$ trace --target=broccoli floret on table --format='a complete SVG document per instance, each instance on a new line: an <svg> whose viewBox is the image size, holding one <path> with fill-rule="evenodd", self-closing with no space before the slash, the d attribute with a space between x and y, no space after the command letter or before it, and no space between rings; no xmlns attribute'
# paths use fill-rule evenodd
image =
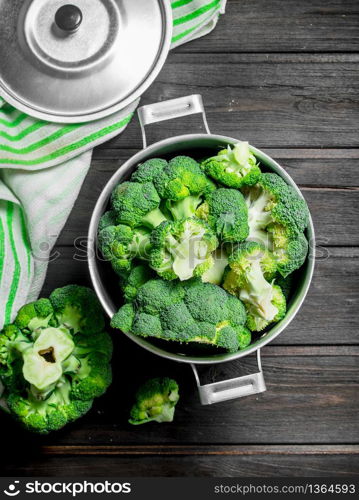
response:
<svg viewBox="0 0 359 500"><path fill-rule="evenodd" d="M238 142L233 148L229 146L225 149L221 150L217 155L203 161L201 165L206 174L222 184L232 188L240 188L243 186L250 186L256 184L261 172L255 156L251 153L248 142Z"/></svg>
<svg viewBox="0 0 359 500"><path fill-rule="evenodd" d="M111 383L111 370L112 342L108 334L103 331L104 321L101 308L93 291L76 285L70 285L52 292L49 299L41 299L20 309L13 324L5 326L0 335L0 372L4 385L3 398L10 413L30 431L45 434L58 429L80 417L91 408L94 398L102 395ZM38 311L39 317L33 316L33 311Z"/></svg>
<svg viewBox="0 0 359 500"><path fill-rule="evenodd" d="M137 425L153 421L160 423L165 422L172 422L174 417L175 407L179 399L179 388L177 383L173 379L167 378L155 378L149 380L140 387L136 394L135 403L131 409L129 423L135 425Z"/></svg>

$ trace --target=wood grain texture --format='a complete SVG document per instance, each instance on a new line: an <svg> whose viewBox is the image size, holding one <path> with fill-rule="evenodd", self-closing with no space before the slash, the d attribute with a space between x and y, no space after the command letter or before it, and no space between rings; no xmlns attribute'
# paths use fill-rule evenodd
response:
<svg viewBox="0 0 359 500"><path fill-rule="evenodd" d="M226 15L221 18L215 30L208 36L178 48L177 51L186 52L210 53L221 52L308 52L335 52L344 51L353 52L359 50L359 19L358 6L356 0L285 0L229 0L227 4Z"/></svg>
<svg viewBox="0 0 359 500"><path fill-rule="evenodd" d="M174 51L170 55L157 80L143 96L141 103L146 104L194 93L202 93L211 132L247 140L258 147L344 148L354 148L359 146L357 127L359 116L359 82L357 76L359 54L200 54L182 54ZM200 118L188 117L168 122L171 126L162 124L149 126L149 142L154 142L163 138L201 130ZM100 148L137 148L141 145L138 121L134 119L124 133Z"/></svg>
<svg viewBox="0 0 359 500"><path fill-rule="evenodd" d="M359 465L359 455L333 454L324 456L320 454L306 455L289 454L285 455L274 455L265 453L242 456L200 456L196 455L179 457L159 456L143 457L139 456L127 457L112 456L108 457L102 455L86 457L82 456L47 457L36 457L30 463L22 459L14 466L10 460L4 467L3 473L9 476L19 477L44 476L69 477L73 476L82 477L149 477L153 476L168 477L247 477L339 477L344 478L358 475Z"/></svg>

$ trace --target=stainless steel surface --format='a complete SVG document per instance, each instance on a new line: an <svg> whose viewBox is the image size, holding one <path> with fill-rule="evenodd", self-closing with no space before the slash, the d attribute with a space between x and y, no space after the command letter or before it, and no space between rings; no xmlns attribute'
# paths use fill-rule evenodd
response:
<svg viewBox="0 0 359 500"><path fill-rule="evenodd" d="M164 101L153 104L143 106L138 109L138 115L141 128L143 144L143 148L147 148L147 142L145 126L155 123L177 118L194 114L201 113L206 131L210 135L210 130L208 124L204 107L202 96L197 94Z"/></svg>
<svg viewBox="0 0 359 500"><path fill-rule="evenodd" d="M207 405L234 399L259 393L266 391L265 383L261 365L260 349L258 349L257 354L258 372L253 374L204 385L201 385L197 369L193 363L191 365L196 381L200 399L201 405Z"/></svg>
<svg viewBox="0 0 359 500"><path fill-rule="evenodd" d="M82 20L76 31L70 34L59 28L55 21L56 14L60 8L67 4L66 0L0 0L0 95L16 107L36 117L59 122L85 122L105 116L125 107L141 95L152 82L164 64L170 45L172 30L172 12L169 0L78 0L73 0L72 4L82 12Z"/></svg>
<svg viewBox="0 0 359 500"><path fill-rule="evenodd" d="M140 151L121 166L109 181L103 190L95 206L90 223L88 238L88 262L91 279L97 295L107 314L111 317L118 311L118 305L106 286L101 274L101 261L96 258L96 248L97 230L100 217L106 211L111 194L116 185L129 177L139 164L153 157L160 157L164 155L190 154L196 150L211 149L215 152L229 144L234 145L239 139L213 134L191 134L174 137L160 141ZM177 353L171 352L157 347L150 342L131 333L125 334L137 344L150 352L171 360L192 364L215 364L235 360L256 352L277 337L292 321L299 310L307 294L312 279L315 263L315 236L313 224L310 216L309 225L306 231L307 238L310 243L308 256L300 271L300 275L297 280L297 289L288 305L287 313L284 319L275 324L248 347L235 353L206 356L191 356L184 354L179 345ZM265 390L265 386L259 358L258 356L259 374L249 377L236 385L236 378L229 388L223 383L213 388L216 393L218 388L230 389L231 396L237 393L254 390L247 386L251 384L259 389ZM278 174L302 196L301 192L290 176L277 162L255 147L251 146L251 150L267 171L272 171Z"/></svg>

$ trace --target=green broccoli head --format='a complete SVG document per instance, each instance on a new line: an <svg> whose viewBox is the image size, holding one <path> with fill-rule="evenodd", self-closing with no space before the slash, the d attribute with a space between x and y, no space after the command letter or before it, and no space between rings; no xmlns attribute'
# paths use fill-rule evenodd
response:
<svg viewBox="0 0 359 500"><path fill-rule="evenodd" d="M308 242L304 234L300 233L293 237L288 230L283 226L279 224L273 224L268 226L267 230L272 242L272 252L277 262L278 272L284 277L286 277L304 264L307 256L309 247Z"/></svg>
<svg viewBox="0 0 359 500"><path fill-rule="evenodd" d="M196 195L206 193L214 189L214 186L202 171L198 163L193 159L187 156L177 156L170 161L166 167L162 170L161 174L154 179L154 183L159 194L163 199L176 201L181 200L191 195Z"/></svg>
<svg viewBox="0 0 359 500"><path fill-rule="evenodd" d="M103 229L109 226L115 226L117 225L117 221L115 212L113 210L109 210L102 215L99 222L98 228L98 232L99 232Z"/></svg>
<svg viewBox="0 0 359 500"><path fill-rule="evenodd" d="M199 278L182 282L157 279L149 281L140 288L135 301L122 307L112 321L112 326L145 338L154 338L188 344L208 345L217 348L221 348L229 352L235 352L246 347L251 341L251 333L245 328L246 316L245 307L238 298L234 297L218 286L202 282ZM122 321L118 320L117 315Z"/></svg>
<svg viewBox="0 0 359 500"><path fill-rule="evenodd" d="M174 417L175 407L179 399L179 388L177 383L173 379L167 378L155 378L149 380L140 387L136 394L135 403L131 409L129 423L133 425L137 425L153 421L160 423L165 422L172 422Z"/></svg>
<svg viewBox="0 0 359 500"><path fill-rule="evenodd" d="M144 228L138 228L132 229L128 226L120 224L116 226L109 226L101 230L98 236L99 247L105 259L111 262L112 268L121 276L123 272L131 270L132 266L132 262L135 257L144 260L148 260L151 245L150 240L150 232Z"/></svg>
<svg viewBox="0 0 359 500"><path fill-rule="evenodd" d="M238 142L234 147L228 146L227 149L221 150L218 155L207 159L201 165L206 174L218 182L231 188L240 188L244 186L251 186L257 183L260 176L261 172L256 160L255 156L251 153L248 142Z"/></svg>
<svg viewBox="0 0 359 500"><path fill-rule="evenodd" d="M140 264L132 268L129 272L124 274L121 276L120 285L121 289L122 289L125 301L129 302L134 300L136 298L138 290L141 286L151 279L155 277L155 272L146 265Z"/></svg>
<svg viewBox="0 0 359 500"><path fill-rule="evenodd" d="M156 158L152 158L137 166L137 168L131 177L131 181L141 183L154 182L157 178L161 176L163 171L167 165L167 161L163 159Z"/></svg>
<svg viewBox="0 0 359 500"><path fill-rule="evenodd" d="M102 331L104 327L104 320L101 307L95 294L92 290L86 287L75 285L69 285L53 291L50 296L50 301L54 310L54 315L60 325L64 325L66 328L71 330L75 333L81 332L89 334L93 334Z"/></svg>
<svg viewBox="0 0 359 500"><path fill-rule="evenodd" d="M160 198L152 182L146 182L142 183L136 182L123 182L116 187L112 193L111 201L113 209L115 212L118 223L127 225L131 227L145 226L151 229L159 224L166 219L159 208Z"/></svg>
<svg viewBox="0 0 359 500"><path fill-rule="evenodd" d="M197 216L207 221L209 225L213 228L220 239L225 242L239 242L245 240L249 234L248 217L248 210L243 195L238 191L234 189L219 188L208 196L205 203L198 208L197 212Z"/></svg>
<svg viewBox="0 0 359 500"><path fill-rule="evenodd" d="M263 243L270 249L272 244L272 235L268 234L268 228L275 224L283 227L291 238L295 237L307 227L309 220L309 213L307 205L304 199L300 197L294 189L290 186L279 176L273 173L265 173L260 176L258 183L254 186L245 188L243 191L248 209L249 227L249 239Z"/></svg>
<svg viewBox="0 0 359 500"><path fill-rule="evenodd" d="M238 247L229 258L230 271L226 273L223 286L227 291L238 296L244 302L247 312L247 327L253 331L260 331L273 322L277 321L283 317L286 311L286 305L285 298L280 289L271 281L274 277L276 270L276 263L272 254L266 250L264 246L255 242L247 242L239 245ZM261 321L258 320L254 321L253 318L261 318Z"/></svg>
<svg viewBox="0 0 359 500"><path fill-rule="evenodd" d="M166 281L157 278L149 281L139 288L135 302L136 309L152 315L157 315L166 308L172 305L182 301L185 293L184 289L178 281Z"/></svg>
<svg viewBox="0 0 359 500"><path fill-rule="evenodd" d="M14 323L17 327L21 329L25 329L34 330L40 327L44 327L48 326L53 314L53 310L51 302L47 299L39 299L38 301L27 304L20 308L14 321Z"/></svg>
<svg viewBox="0 0 359 500"><path fill-rule="evenodd" d="M101 308L93 292L85 287L70 285L52 293L47 304L41 299L31 305L31 310L45 311L41 308L46 307L47 313L52 307L52 315L44 325L40 316L36 329L28 327L34 324L34 317L21 328L14 324L6 326L0 334L0 369L5 387L4 398L11 414L29 430L43 434L59 429L68 423L77 419L90 409L93 399L103 394L111 383L111 370L110 361L112 354L112 342L108 334L102 330L104 323Z"/></svg>
<svg viewBox="0 0 359 500"><path fill-rule="evenodd" d="M150 265L159 275L165 279L172 280L178 278L182 281L187 280L194 276L200 276L213 265L213 260L211 254L218 245L218 241L214 233L206 223L196 218L182 220L175 222L164 222L153 231L151 239L152 247L150 258Z"/></svg>

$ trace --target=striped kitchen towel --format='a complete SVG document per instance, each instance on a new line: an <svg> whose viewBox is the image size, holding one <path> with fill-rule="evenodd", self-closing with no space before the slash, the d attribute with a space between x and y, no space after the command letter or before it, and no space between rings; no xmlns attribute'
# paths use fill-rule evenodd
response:
<svg viewBox="0 0 359 500"><path fill-rule="evenodd" d="M93 148L122 132L134 114L138 101L121 111L101 120L85 124L60 125L35 119L15 109L0 98L0 327L12 320L19 307L25 303L36 299L41 290L54 245L72 209L90 165ZM172 48L207 34L215 27L220 14L224 12L226 0L172 0L173 18L173 29Z"/></svg>

